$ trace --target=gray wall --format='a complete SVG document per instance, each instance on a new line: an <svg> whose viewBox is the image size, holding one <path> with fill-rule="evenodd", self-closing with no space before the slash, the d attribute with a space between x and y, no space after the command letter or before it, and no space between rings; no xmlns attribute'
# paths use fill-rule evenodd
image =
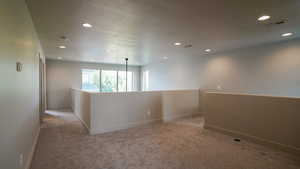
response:
<svg viewBox="0 0 300 169"><path fill-rule="evenodd" d="M277 43L268 44L264 44L257 46L225 52L213 55L195 56L177 56L171 57L167 60L159 63L155 63L142 67L142 71L149 70L149 84L150 90L191 89L202 88L200 89L216 90L219 86L222 91L272 95L283 96L300 96L300 80L299 76L300 72L300 39L294 39L296 40L285 41Z"/></svg>
<svg viewBox="0 0 300 169"><path fill-rule="evenodd" d="M119 70L125 70L125 65L102 64L92 63L72 62L68 61L50 60L46 60L46 68L47 78L46 82L47 88L47 109L67 109L71 108L71 88L80 89L81 87L81 69L96 69ZM136 84L138 91L139 89L140 77L139 72L140 74L140 67L136 66L129 66L129 71L135 72Z"/></svg>
<svg viewBox="0 0 300 169"><path fill-rule="evenodd" d="M36 136L39 128L39 75L38 71L39 67L39 59L38 54L41 50L40 46L31 18L24 0L1 0L0 5L0 20L1 24L0 35L0 75L1 79L0 86L0 169L19 169L27 167L34 142ZM16 62L24 63L22 72L16 72ZM20 163L20 156L22 153L24 157L22 166Z"/></svg>
<svg viewBox="0 0 300 169"><path fill-rule="evenodd" d="M300 137L299 133L300 129L300 125L299 121L300 117L300 98L278 97L266 96L223 93L207 92L204 97L205 121L205 127L214 129L239 136L245 138L250 139L257 142L262 143L288 151L300 154Z"/></svg>

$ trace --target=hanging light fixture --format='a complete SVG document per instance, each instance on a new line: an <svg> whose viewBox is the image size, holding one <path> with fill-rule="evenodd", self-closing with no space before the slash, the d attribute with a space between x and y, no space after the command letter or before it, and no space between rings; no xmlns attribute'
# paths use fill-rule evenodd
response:
<svg viewBox="0 0 300 169"><path fill-rule="evenodd" d="M128 65L128 58L125 58L126 66L126 93L127 91L127 79Z"/></svg>

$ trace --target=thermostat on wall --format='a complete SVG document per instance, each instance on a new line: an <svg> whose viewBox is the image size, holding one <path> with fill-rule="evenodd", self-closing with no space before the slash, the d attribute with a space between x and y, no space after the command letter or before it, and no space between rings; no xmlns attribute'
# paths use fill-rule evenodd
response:
<svg viewBox="0 0 300 169"><path fill-rule="evenodd" d="M21 72L22 70L22 68L23 64L19 62L16 63L16 68L17 72Z"/></svg>

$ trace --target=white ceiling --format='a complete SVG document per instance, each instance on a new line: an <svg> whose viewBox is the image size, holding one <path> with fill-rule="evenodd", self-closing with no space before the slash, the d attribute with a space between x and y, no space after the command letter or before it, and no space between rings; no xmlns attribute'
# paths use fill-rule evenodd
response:
<svg viewBox="0 0 300 169"><path fill-rule="evenodd" d="M27 0L40 39L47 58L57 59L57 57L61 57L65 60L122 64L127 56L131 65L144 65L150 63L159 61L166 57L170 59L175 56L189 57L190 56L197 56L201 57L205 52L205 48L212 48L212 53L261 43L277 41L298 37L300 37L300 1L298 0L217 0ZM270 20L263 22L258 22L257 18L263 14L267 14L271 16ZM185 44L193 44L192 48L177 47L172 44L179 41ZM287 23L279 25L269 24L283 19L288 19ZM292 37L281 37L280 35L286 32L294 32ZM83 28L81 25L86 22L92 24L93 28ZM56 47L60 45L66 45L67 49L60 49ZM61 36L65 36L70 40L66 41L60 39Z"/></svg>

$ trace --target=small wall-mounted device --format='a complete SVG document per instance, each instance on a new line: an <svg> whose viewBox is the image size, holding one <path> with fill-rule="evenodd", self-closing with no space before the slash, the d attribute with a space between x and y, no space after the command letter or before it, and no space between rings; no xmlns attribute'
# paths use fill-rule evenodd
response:
<svg viewBox="0 0 300 169"><path fill-rule="evenodd" d="M21 72L22 70L23 64L19 62L17 62L16 65L16 70L17 72Z"/></svg>

